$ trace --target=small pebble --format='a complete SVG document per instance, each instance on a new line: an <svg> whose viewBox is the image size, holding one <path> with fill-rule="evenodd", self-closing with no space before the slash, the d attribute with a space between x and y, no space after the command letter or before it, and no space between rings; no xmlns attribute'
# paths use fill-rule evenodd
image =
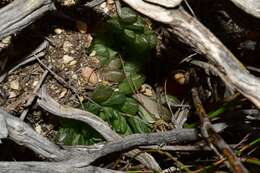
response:
<svg viewBox="0 0 260 173"><path fill-rule="evenodd" d="M86 34L85 39L86 37L85 48L89 48L91 45L93 40L93 36L92 38L91 34Z"/></svg>
<svg viewBox="0 0 260 173"><path fill-rule="evenodd" d="M6 44L10 44L11 42L11 38L13 37L10 36L5 37L3 40L2 38L2 43Z"/></svg>
<svg viewBox="0 0 260 173"><path fill-rule="evenodd" d="M8 96L9 99L17 97L16 93L11 91L9 94L9 98Z"/></svg>
<svg viewBox="0 0 260 173"><path fill-rule="evenodd" d="M89 64L90 64L96 67L100 65L100 60L95 56L91 56L88 58Z"/></svg>
<svg viewBox="0 0 260 173"><path fill-rule="evenodd" d="M35 130L38 134L42 134L42 129L40 125L37 125L35 128Z"/></svg>
<svg viewBox="0 0 260 173"><path fill-rule="evenodd" d="M76 64L77 62L78 61L74 60L70 62L69 65L72 66Z"/></svg>
<svg viewBox="0 0 260 173"><path fill-rule="evenodd" d="M39 81L34 81L32 85L33 87L37 86L37 85Z"/></svg>
<svg viewBox="0 0 260 173"><path fill-rule="evenodd" d="M73 74L72 77L72 79L77 80L78 78L76 74Z"/></svg>
<svg viewBox="0 0 260 173"><path fill-rule="evenodd" d="M19 81L17 80L13 80L15 81L11 81L10 84L10 88L15 90L19 90Z"/></svg>
<svg viewBox="0 0 260 173"><path fill-rule="evenodd" d="M75 59L73 57L68 55L64 55L63 58L63 63L66 64L67 64L73 61Z"/></svg>
<svg viewBox="0 0 260 173"><path fill-rule="evenodd" d="M96 51L94 49L90 54L89 56L95 56L96 55Z"/></svg>
<svg viewBox="0 0 260 173"><path fill-rule="evenodd" d="M149 97L152 97L153 95L153 93L151 89L145 89L144 93L143 94Z"/></svg>
<svg viewBox="0 0 260 173"><path fill-rule="evenodd" d="M176 73L174 76L174 78L179 84L184 85L185 83L185 74L181 73Z"/></svg>
<svg viewBox="0 0 260 173"><path fill-rule="evenodd" d="M54 32L59 35L60 34L64 31L63 30L59 28L55 28L57 29L54 29Z"/></svg>
<svg viewBox="0 0 260 173"><path fill-rule="evenodd" d="M73 44L68 41L65 41L63 45L63 49L65 52L69 52L70 50L73 46Z"/></svg>
<svg viewBox="0 0 260 173"><path fill-rule="evenodd" d="M141 86L141 90L140 91L145 95L149 97L152 97L154 94L151 86L147 85L148 84L144 84Z"/></svg>
<svg viewBox="0 0 260 173"><path fill-rule="evenodd" d="M76 1L75 3L75 0L64 0L63 3L64 6L70 6L75 5Z"/></svg>
<svg viewBox="0 0 260 173"><path fill-rule="evenodd" d="M86 67L82 69L81 74L84 80L88 82L88 83L92 85L96 85L97 84L99 79L97 73L94 71L95 70L89 67Z"/></svg>
<svg viewBox="0 0 260 173"><path fill-rule="evenodd" d="M77 20L76 23L77 28L79 31L79 32L83 34L87 32L87 24L85 22Z"/></svg>

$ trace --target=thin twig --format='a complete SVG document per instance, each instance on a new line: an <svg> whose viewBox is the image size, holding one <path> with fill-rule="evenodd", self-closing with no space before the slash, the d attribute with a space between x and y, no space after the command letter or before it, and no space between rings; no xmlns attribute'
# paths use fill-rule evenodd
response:
<svg viewBox="0 0 260 173"><path fill-rule="evenodd" d="M48 44L48 43L49 42L45 41L39 45L32 53L23 59L21 60L9 70L0 76L0 83L5 79L7 75L13 72L19 68L20 68L25 65L32 62L33 61L35 61L38 57L38 59L44 56L45 54L44 50L47 48Z"/></svg>
<svg viewBox="0 0 260 173"><path fill-rule="evenodd" d="M198 19L196 15L191 6L190 6L188 1L186 0L184 0L185 3L189 10L193 16L194 17Z"/></svg>
<svg viewBox="0 0 260 173"><path fill-rule="evenodd" d="M32 104L34 101L36 97L36 95L40 89L42 85L48 74L48 70L45 70L41 78L38 82L37 85L34 90L32 94L28 100L25 105L26 109L25 108L20 117L20 119L24 120L30 109L29 106L32 105Z"/></svg>
<svg viewBox="0 0 260 173"><path fill-rule="evenodd" d="M52 70L46 65L38 58L37 57L38 62L47 70L48 70L59 83L63 84L64 87L71 90L77 97L79 101L80 100L80 96L78 90L73 86L72 86L69 84L61 77Z"/></svg>
<svg viewBox="0 0 260 173"><path fill-rule="evenodd" d="M201 102L197 88L193 88L192 91L192 96L195 107L200 120L201 126L201 133L203 137L207 140L210 145L217 149L216 153L218 154L220 153L227 159L228 163L227 165L233 172L238 173L248 173L248 171L241 162L234 152L230 147L224 140L214 129L205 111Z"/></svg>
<svg viewBox="0 0 260 173"><path fill-rule="evenodd" d="M93 0L91 1L86 3L85 6L91 8L93 8L105 2L105 0Z"/></svg>

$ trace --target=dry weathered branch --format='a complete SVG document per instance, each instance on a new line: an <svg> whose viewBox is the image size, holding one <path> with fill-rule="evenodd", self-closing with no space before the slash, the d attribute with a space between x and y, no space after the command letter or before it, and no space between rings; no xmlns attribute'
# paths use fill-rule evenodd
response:
<svg viewBox="0 0 260 173"><path fill-rule="evenodd" d="M88 8L93 8L97 6L98 5L103 4L101 3L105 2L105 0L93 0L91 1L86 3L85 6L90 7Z"/></svg>
<svg viewBox="0 0 260 173"><path fill-rule="evenodd" d="M102 147L97 148L93 150L91 149L83 150L79 150L82 152L78 152L78 155L74 155L73 159L68 161L52 163L53 162L0 162L0 169L5 171L8 167L11 172L71 172L82 172L90 170L94 171L96 168L99 171L106 171L105 169L90 167L89 164L101 157L105 156L112 153L118 152L127 151L135 147L143 145L159 144L164 143L175 143L190 142L195 141L199 139L197 131L193 129L176 129L171 131L158 133L143 134L139 134L131 135L116 141L107 144Z"/></svg>
<svg viewBox="0 0 260 173"><path fill-rule="evenodd" d="M138 11L143 14L157 21L167 24L171 26L172 30L181 40L197 50L197 51L205 56L218 70L223 75L219 77L225 76L228 83L227 85L231 86L235 89L241 93L251 101L260 109L260 80L254 76L249 73L246 69L226 47L202 24L195 18L191 16L181 8L177 9L167 9L147 3L141 0L122 0Z"/></svg>
<svg viewBox="0 0 260 173"><path fill-rule="evenodd" d="M102 120L102 119L91 113L86 111L69 107L63 106L58 103L48 95L44 88L41 91L40 98L37 102L42 108L51 113L58 116L65 118L73 119L81 121L86 123L100 133L105 139L109 141L113 141L121 138L121 136L112 130L107 123ZM135 158L138 160L149 168L156 170L160 170L160 167L153 157L150 154L144 153L140 154ZM141 152L137 149L127 153L133 157L134 157Z"/></svg>
<svg viewBox="0 0 260 173"><path fill-rule="evenodd" d="M205 145L199 146L201 145L169 145L161 146L155 145L152 145L148 146L144 146L138 147L142 149L153 150L162 150L166 151L183 152L190 152L207 151L211 151L211 148Z"/></svg>
<svg viewBox="0 0 260 173"><path fill-rule="evenodd" d="M179 5L183 0L144 0L144 1L154 4L162 6L168 8L173 8Z"/></svg>
<svg viewBox="0 0 260 173"><path fill-rule="evenodd" d="M38 58L43 57L45 54L45 50L49 44L48 45L48 41L45 41L41 43L34 51L24 58L17 62L18 63L13 64L13 67L12 67L4 73L2 74L0 74L0 83L3 82L3 81L6 77L9 74L20 68L25 65L37 59Z"/></svg>
<svg viewBox="0 0 260 173"><path fill-rule="evenodd" d="M0 142L1 144L1 139L3 139L7 137L8 136L8 132L7 128L6 121L3 115L0 114Z"/></svg>
<svg viewBox="0 0 260 173"><path fill-rule="evenodd" d="M156 144L169 143L181 143L185 141L186 142L193 142L199 139L198 135L197 130L193 129L175 129L170 131L164 132L155 133L141 134L136 134L130 135L124 138L119 139L114 142L108 143L99 149L91 152L92 157L86 157L86 154L84 154L80 157L70 160L71 164L72 162L77 166L75 167L80 167L87 166L99 158L106 156L112 153L120 152L124 151L128 151L133 148L140 146Z"/></svg>
<svg viewBox="0 0 260 173"><path fill-rule="evenodd" d="M89 172L94 173L119 173L122 171L117 171L96 167L92 166L82 167L77 168L72 165L67 163L68 162L60 162L56 163L52 162L0 162L0 166L1 172L10 173L66 173L70 172L77 173L85 173Z"/></svg>
<svg viewBox="0 0 260 173"><path fill-rule="evenodd" d="M41 108L42 107L45 110L53 114L54 115L65 118L78 120L84 122L88 124L103 136L106 140L111 141L112 141L117 138L117 139L121 138L120 135L119 135L112 130L107 123L100 118L98 117L94 114L80 109L74 108L67 106L63 106L61 105L57 102L50 96L48 94L45 87L43 87L40 92L38 101L37 102Z"/></svg>
<svg viewBox="0 0 260 173"><path fill-rule="evenodd" d="M25 108L20 116L20 119L24 120L30 109L29 107L30 107L36 98L37 94L36 96L37 93L40 89L43 84L43 83L48 75L48 70L45 70L43 74L37 84L36 87L35 87L33 92L30 97L27 101L25 105L26 108Z"/></svg>
<svg viewBox="0 0 260 173"><path fill-rule="evenodd" d="M260 1L258 0L231 0L235 5L243 10L247 13L252 15L258 18L260 18Z"/></svg>
<svg viewBox="0 0 260 173"><path fill-rule="evenodd" d="M55 161L63 160L69 157L66 156L66 151L64 151L57 146L55 145L45 138L39 135L29 126L21 120L20 119L15 117L0 109L0 115L3 116L6 122L7 127L8 131L8 138L9 138L15 142L20 145L23 145L27 147L37 153L51 160L57 160Z"/></svg>
<svg viewBox="0 0 260 173"><path fill-rule="evenodd" d="M45 157L50 160L61 161L63 162L50 163L46 162L33 162L31 166L35 165L34 169L44 169L40 166L46 166L45 171L49 171L50 170L55 171L57 167L51 168L53 163L57 165L67 163L70 169L74 169L86 167L96 160L100 158L109 154L117 152L128 151L138 146L161 144L162 143L177 143L190 142L195 141L199 139L197 131L194 129L176 129L171 131L158 133L142 134L137 134L128 136L106 144L97 148L91 147L84 149L62 149L57 146L51 142L47 139L39 135L30 127L20 119L15 117L0 109L0 115L3 116L7 123L7 127L9 134L9 138L14 141L18 144L23 145L31 149L37 153ZM21 162L18 164L14 162L15 164L20 165L21 171L30 170L25 163ZM2 170L6 168L6 164L10 166L14 163L6 162L0 162L0 169ZM49 166L45 165L48 163ZM27 163L30 165L31 163Z"/></svg>
<svg viewBox="0 0 260 173"><path fill-rule="evenodd" d="M196 111L199 117L201 125L201 133L203 137L207 140L209 144L213 146L214 150L216 147L217 151L216 151L218 155L218 151L219 152L226 158L228 162L224 162L229 164L226 165L229 166L232 171L232 172L239 173L248 173L248 171L240 161L239 159L234 152L230 147L224 140L214 129L206 113L199 97L198 89L194 88L192 90L193 101L196 108Z"/></svg>
<svg viewBox="0 0 260 173"><path fill-rule="evenodd" d="M0 10L0 39L1 39L6 36L17 32L21 30L32 23L48 11L55 9L53 2L50 0L16 0L1 9Z"/></svg>

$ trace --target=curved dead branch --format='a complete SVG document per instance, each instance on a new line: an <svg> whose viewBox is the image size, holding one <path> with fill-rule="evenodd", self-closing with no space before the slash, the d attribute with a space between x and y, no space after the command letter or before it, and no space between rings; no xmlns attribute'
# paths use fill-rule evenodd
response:
<svg viewBox="0 0 260 173"><path fill-rule="evenodd" d="M173 8L179 5L180 5L183 0L144 0L144 1L154 4L162 6L168 8Z"/></svg>
<svg viewBox="0 0 260 173"><path fill-rule="evenodd" d="M55 8L53 2L50 0L16 0L14 1L8 5L0 9L0 39L4 38L4 37L17 32L21 30L32 23L39 18L48 11L56 9Z"/></svg>
<svg viewBox="0 0 260 173"><path fill-rule="evenodd" d="M1 172L10 173L66 173L70 172L77 173L85 173L89 172L94 173L119 173L122 171L116 171L102 168L91 166L84 167L80 168L76 168L65 162L61 163L41 162L0 162L0 164Z"/></svg>
<svg viewBox="0 0 260 173"><path fill-rule="evenodd" d="M231 0L235 5L247 13L257 18L260 18L260 1L258 0Z"/></svg>
<svg viewBox="0 0 260 173"><path fill-rule="evenodd" d="M20 119L15 117L0 109L0 115L4 118L6 122L9 135L8 137L12 140L18 144L23 145L31 149L36 153L41 155L50 160L61 161L59 162L14 162L0 162L0 170L5 170L8 166L12 166L9 172L38 172L36 171L45 172L51 171L58 172L69 172L66 170L75 170L75 172L80 172L82 167L83 170L89 169L89 165L98 159L109 154L118 152L127 151L139 146L152 145L164 143L173 143L177 144L185 142L193 142L198 140L199 138L197 130L193 129L175 129L171 131L158 133L142 134L137 134L131 135L97 147L89 147L85 149L74 149L66 148L68 149L63 149L54 144L47 139L43 137L38 134L30 127L24 122ZM65 169L58 169L59 165L63 165ZM140 152L136 154L140 154ZM44 169L41 171L39 170Z"/></svg>
<svg viewBox="0 0 260 173"><path fill-rule="evenodd" d="M1 144L1 139L7 138L8 134L7 125L6 126L6 121L3 115L0 114L0 142Z"/></svg>
<svg viewBox="0 0 260 173"><path fill-rule="evenodd" d="M56 145L50 142L50 141L36 133L31 127L18 118L15 117L0 109L0 115L5 119L8 132L8 138L9 138L15 142L20 145L26 146L28 148L32 150L36 153L50 160L60 161L61 160L68 159L66 151L64 151Z"/></svg>
<svg viewBox="0 0 260 173"><path fill-rule="evenodd" d="M237 157L235 153L231 148L219 134L214 130L213 126L210 121L207 114L206 113L199 97L199 93L197 88L192 88L192 96L195 107L196 107L196 111L200 120L201 130L201 134L206 140L216 153L217 154L221 153L220 159L221 158L223 158L223 155L227 160L226 164L228 168L229 167L232 172L239 173L249 173L249 172L241 162L239 158Z"/></svg>
<svg viewBox="0 0 260 173"><path fill-rule="evenodd" d="M70 107L64 106L63 106L58 103L48 95L45 89L42 89L40 93L40 97L37 101L37 102L42 108L51 113L57 116L70 119L78 120L86 123L93 128L98 132L108 141L113 141L119 139L121 139L121 136L112 130L107 123L102 120L102 119L91 113L86 111ZM149 168L156 170L160 170L160 166L159 165L156 161L150 154L144 153L140 154L140 151L137 149L128 153L129 156L133 157L137 156L136 159L138 160Z"/></svg>
<svg viewBox="0 0 260 173"><path fill-rule="evenodd" d="M219 76L223 78L224 82L228 82L227 85L235 89L241 93L251 101L260 109L260 80L254 76L249 73L246 69L227 48L223 45L219 39L214 36L208 29L195 18L191 16L181 8L177 9L167 9L162 7L147 3L141 0L122 0L139 12L157 21L167 24L172 27L172 32L176 34L183 42L189 45L194 48L198 52L205 56L218 70L221 74L223 75ZM224 75L225 79L222 77Z"/></svg>

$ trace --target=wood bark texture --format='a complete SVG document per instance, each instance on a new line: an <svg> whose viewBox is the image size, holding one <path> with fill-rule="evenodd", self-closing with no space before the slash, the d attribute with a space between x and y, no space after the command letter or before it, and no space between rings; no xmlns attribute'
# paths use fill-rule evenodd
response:
<svg viewBox="0 0 260 173"><path fill-rule="evenodd" d="M13 116L1 109L0 110L0 115L5 119L9 135L8 138L12 140L18 144L29 148L38 154L44 157L50 161L57 161L55 162L0 162L0 170L5 170L5 172L67 172L82 172L93 169L96 173L100 170L107 172L107 170L98 169L94 167L91 167L91 163L100 158L108 155L112 153L121 152L126 152L131 150L139 146L152 145L158 145L162 143L172 143L179 144L185 142L194 142L199 140L198 131L194 129L175 129L170 131L157 133L143 134L138 134L130 135L124 138L117 139L112 142L109 142L103 145L99 145L99 147L94 146L86 148L62 148L49 141L49 140L36 133L33 129L20 119Z"/></svg>
<svg viewBox="0 0 260 173"><path fill-rule="evenodd" d="M194 129L175 129L171 131L165 132L145 134L138 134L122 137L111 129L108 124L94 114L81 110L61 105L48 95L46 91L42 89L37 102L40 107L56 116L82 121L92 127L103 136L107 143L98 145L99 147L94 146L83 148L66 148L55 144L44 137L36 133L31 127L21 120L0 109L0 140L4 138L8 138L20 145L25 146L46 159L46 161L38 162L0 162L0 170L6 172L17 172L21 173L34 172L52 172L56 173L69 172L80 172L115 173L119 172L90 165L97 160L112 153L123 152L127 152L127 156L134 157L147 167L157 171L161 170L160 166L154 158L148 153L143 153L136 147L150 145L159 145L163 143L172 143L177 144L185 142L194 142L199 140L198 131ZM177 35L180 40L189 45L197 52L203 55L210 63L212 67L223 81L230 87L238 91L255 104L257 108L260 108L260 80L248 72L245 68L227 48L223 44L219 39L194 17L191 16L180 7L176 8L183 0L170 1L166 0L161 2L156 0L122 0L137 11L151 18L156 21L166 24L170 27L173 33ZM7 36L18 32L37 20L47 12L55 9L54 3L50 0L15 0L8 5L0 9L0 40ZM233 3L246 12L257 18L260 18L260 0L231 0ZM170 2L173 4L166 4Z"/></svg>
<svg viewBox="0 0 260 173"><path fill-rule="evenodd" d="M181 8L175 9L167 9L162 7L147 3L141 0L122 0L127 4L139 12L153 19L153 20L167 24L172 28L172 32L177 35L180 40L194 48L196 51L205 56L218 70L222 75L220 76L228 86L238 91L255 104L260 109L260 80L256 77L249 73L243 65L239 61L223 44L219 39L202 24L194 17L191 16Z"/></svg>
<svg viewBox="0 0 260 173"><path fill-rule="evenodd" d="M16 0L1 9L0 10L0 40L6 36L13 34L21 30L32 23L38 19L47 12L56 8L51 0Z"/></svg>
<svg viewBox="0 0 260 173"><path fill-rule="evenodd" d="M231 0L235 5L243 10L247 13L257 18L260 18L260 1L258 0Z"/></svg>

